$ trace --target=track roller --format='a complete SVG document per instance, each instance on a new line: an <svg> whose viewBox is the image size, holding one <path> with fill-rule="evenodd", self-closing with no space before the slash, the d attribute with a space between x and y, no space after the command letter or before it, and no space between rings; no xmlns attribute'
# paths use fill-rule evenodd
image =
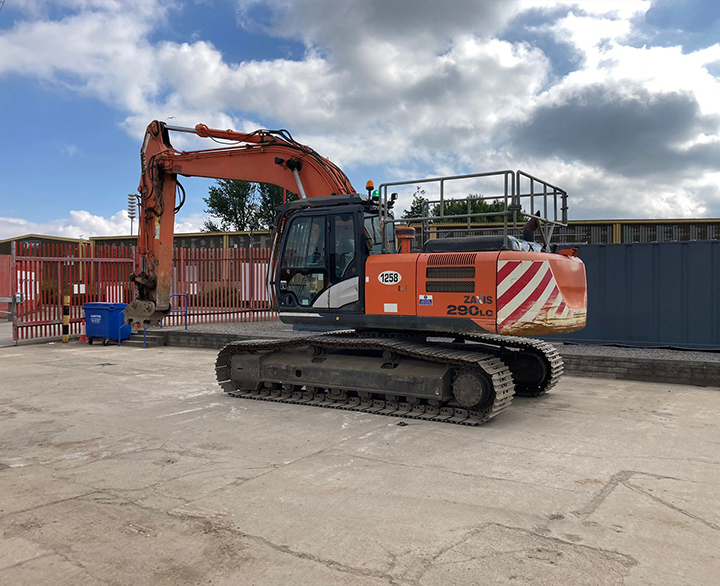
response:
<svg viewBox="0 0 720 586"><path fill-rule="evenodd" d="M463 407L467 409L481 409L487 402L492 400L492 387L486 375L478 369L470 367L462 369L455 377L452 386L452 392L457 402Z"/></svg>

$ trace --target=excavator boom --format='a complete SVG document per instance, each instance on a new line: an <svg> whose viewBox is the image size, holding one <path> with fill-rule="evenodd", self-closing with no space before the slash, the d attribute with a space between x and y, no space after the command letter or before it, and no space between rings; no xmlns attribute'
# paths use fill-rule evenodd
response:
<svg viewBox="0 0 720 586"><path fill-rule="evenodd" d="M178 180L178 175L243 180L276 184L303 197L317 197L355 193L353 186L342 170L312 149L295 141L287 131L257 130L249 133L212 129L200 123L194 128L171 126L159 121L153 121L147 128L141 151L142 174L139 187L140 209L138 240L138 251L141 261L140 271L130 277L137 287L136 297L125 310L125 322L156 326L170 311L170 303L175 215L184 201L184 190ZM223 145L213 149L178 151L171 144L169 134L171 130L213 140ZM176 203L180 191L180 204Z"/></svg>

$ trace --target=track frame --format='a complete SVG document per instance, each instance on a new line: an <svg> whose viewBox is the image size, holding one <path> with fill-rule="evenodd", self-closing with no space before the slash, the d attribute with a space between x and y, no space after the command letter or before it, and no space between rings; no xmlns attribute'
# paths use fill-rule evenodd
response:
<svg viewBox="0 0 720 586"><path fill-rule="evenodd" d="M275 340L246 340L234 342L224 347L219 354L216 363L216 373L219 384L231 396L239 398L349 410L389 416L475 426L489 421L508 408L517 390L510 368L502 361L502 352L515 351L531 352L539 355L546 365L546 375L542 383L530 389L520 389L522 396L537 396L546 392L555 385L562 373L562 360L553 345L538 340L491 335L467 335L455 336L452 342L432 341L426 338L449 339L448 333L426 333L422 335L388 337L387 333L343 331L327 334ZM253 388L239 388L232 375L232 357L241 353L262 353L301 349L305 347L310 355L336 351L369 352L381 353L387 361L404 357L447 365L454 374L468 368L475 369L488 379L492 392L487 403L476 409L465 409L444 392L437 398L393 394L392 388L374 392L353 390L341 387L298 385L294 380L264 380L260 374Z"/></svg>

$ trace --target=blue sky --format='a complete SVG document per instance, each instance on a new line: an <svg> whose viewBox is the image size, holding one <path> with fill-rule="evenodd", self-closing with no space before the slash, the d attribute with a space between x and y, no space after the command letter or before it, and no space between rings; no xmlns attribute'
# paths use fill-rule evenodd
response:
<svg viewBox="0 0 720 586"><path fill-rule="evenodd" d="M136 190L139 176L139 150L145 126L155 118L191 127L198 123L241 130L282 127L340 165L359 190L370 177L377 183L437 175L512 168L525 169L569 190L571 218L684 217L720 217L720 3L710 0L604 0L569 2L542 0L455 0L443 3L428 0L189 0L7 0L0 14L0 118L6 139L0 142L0 239L33 231L73 237L127 233L126 194ZM187 179L188 202L177 218L179 231L197 230L202 224L207 180ZM411 190L401 194L400 208L409 203Z"/></svg>

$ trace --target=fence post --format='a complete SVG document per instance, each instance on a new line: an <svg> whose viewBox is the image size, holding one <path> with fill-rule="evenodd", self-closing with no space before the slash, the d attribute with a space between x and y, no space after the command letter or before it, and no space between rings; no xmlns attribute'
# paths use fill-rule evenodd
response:
<svg viewBox="0 0 720 586"><path fill-rule="evenodd" d="M62 328L62 343L68 343L69 339L70 308L70 302L71 298L70 295L64 295L63 298Z"/></svg>
<svg viewBox="0 0 720 586"><path fill-rule="evenodd" d="M11 286L10 291L13 298L16 299L16 293L19 293L19 284L17 270L16 247L16 241L11 241L11 270L10 270ZM12 315L12 322L13 340L17 346L18 341L17 306L14 302L10 308Z"/></svg>
<svg viewBox="0 0 720 586"><path fill-rule="evenodd" d="M255 307L254 299L255 293L255 268L253 254L253 249L252 236L249 245L249 297L250 321L255 321L255 315L254 311Z"/></svg>

